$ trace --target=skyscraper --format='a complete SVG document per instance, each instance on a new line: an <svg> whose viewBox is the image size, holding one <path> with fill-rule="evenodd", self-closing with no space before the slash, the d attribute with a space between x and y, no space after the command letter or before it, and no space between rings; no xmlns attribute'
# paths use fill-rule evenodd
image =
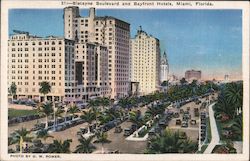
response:
<svg viewBox="0 0 250 161"><path fill-rule="evenodd" d="M97 43L103 46L107 46L108 56L108 77L109 85L111 88L111 98L115 98L122 97L128 95L129 77L129 48L130 28L130 24L116 18L110 16L100 17L95 15L95 8L90 8L88 17L81 17L79 13L79 7L66 7L64 10L64 34L65 38L73 40L80 44L87 43Z"/></svg>
<svg viewBox="0 0 250 161"><path fill-rule="evenodd" d="M161 58L161 82L163 82L169 80L168 76L169 74L169 66L166 52L164 50L164 53Z"/></svg>
<svg viewBox="0 0 250 161"><path fill-rule="evenodd" d="M149 35L140 27L135 38L131 39L131 50L130 67L131 75L130 73L131 81L134 82L139 82L139 93L142 94L148 94L154 92L159 89L160 81L160 43L158 39L154 37Z"/></svg>

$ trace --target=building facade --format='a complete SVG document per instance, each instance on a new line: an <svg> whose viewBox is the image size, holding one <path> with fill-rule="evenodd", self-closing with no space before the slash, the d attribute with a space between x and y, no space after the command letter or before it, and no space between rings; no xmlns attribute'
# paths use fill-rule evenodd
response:
<svg viewBox="0 0 250 161"><path fill-rule="evenodd" d="M201 80L201 72L199 69L198 71L194 70L187 70L185 73L185 79L189 81L196 80Z"/></svg>
<svg viewBox="0 0 250 161"><path fill-rule="evenodd" d="M110 95L110 91L108 79L108 54L107 47L104 46L91 43L84 43L80 44L78 42L75 46L76 58L75 57L76 67L76 80L78 85L78 89L79 97L84 100L88 100L92 98L99 97L109 97Z"/></svg>
<svg viewBox="0 0 250 161"><path fill-rule="evenodd" d="M169 77L169 66L166 52L164 52L161 58L161 82L168 81L169 80L168 75Z"/></svg>
<svg viewBox="0 0 250 161"><path fill-rule="evenodd" d="M96 16L94 8L90 8L88 17L81 17L79 13L79 7L66 7L64 10L64 34L65 38L73 40L80 44L87 43L93 43L108 47L107 48L108 56L108 84L111 89L111 98L117 98L129 95L128 94L129 86L129 48L130 28L130 24L121 20L108 16L102 17Z"/></svg>
<svg viewBox="0 0 250 161"><path fill-rule="evenodd" d="M9 37L8 44L8 85L9 87L13 81L16 85L17 89L16 93L19 98L22 97L37 99L43 99L44 96L39 93L40 83L44 81L48 81L52 87L51 92L47 95L48 99L59 100L63 100L68 98L66 97L75 97L77 96L75 76L74 41L58 37L54 37L52 36L44 38L33 36L26 32L19 32L16 34Z"/></svg>
<svg viewBox="0 0 250 161"><path fill-rule="evenodd" d="M130 70L130 78L132 82L139 82L139 93L142 95L152 93L159 89L160 83L160 44L158 39L153 37L149 35L144 31L140 28L137 32L137 34L135 38L131 39L131 45Z"/></svg>

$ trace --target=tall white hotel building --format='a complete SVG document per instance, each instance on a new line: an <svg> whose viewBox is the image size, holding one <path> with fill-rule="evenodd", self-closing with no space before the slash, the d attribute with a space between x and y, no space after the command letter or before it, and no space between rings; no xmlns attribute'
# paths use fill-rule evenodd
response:
<svg viewBox="0 0 250 161"><path fill-rule="evenodd" d="M109 85L111 89L111 98L116 98L123 97L128 95L129 81L129 50L130 28L130 24L121 20L109 16L101 17L95 15L95 8L90 8L88 17L81 17L79 13L79 7L66 7L64 10L64 35L66 39L73 40L80 44L85 43L97 43L107 47L108 55L108 63L105 65L108 65L108 77Z"/></svg>
<svg viewBox="0 0 250 161"><path fill-rule="evenodd" d="M135 38L131 39L131 59L130 57L131 72L130 76L132 82L138 82L139 84L139 94L142 95L152 93L158 90L160 85L160 44L158 39L154 37L149 35L144 31L140 27Z"/></svg>
<svg viewBox="0 0 250 161"><path fill-rule="evenodd" d="M44 97L39 93L40 83L47 80L52 86L52 90L46 97L56 100L62 100L71 102L81 100L87 101L89 99L100 96L104 96L112 98L122 97L128 95L129 76L129 48L130 24L112 17L99 17L95 15L95 9L91 7L88 18L80 16L78 7L66 7L64 10L64 38L51 36L44 38L30 35L28 32L18 32L10 37L8 41L8 87L13 81L17 86L17 97L36 98L40 99Z"/></svg>

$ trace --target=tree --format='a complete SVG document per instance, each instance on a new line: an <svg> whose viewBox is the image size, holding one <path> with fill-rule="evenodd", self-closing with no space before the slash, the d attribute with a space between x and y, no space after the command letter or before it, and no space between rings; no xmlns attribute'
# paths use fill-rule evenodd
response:
<svg viewBox="0 0 250 161"><path fill-rule="evenodd" d="M167 87L169 83L169 81L163 81L161 84L161 86Z"/></svg>
<svg viewBox="0 0 250 161"><path fill-rule="evenodd" d="M92 153L95 148L96 150L96 148L92 143L92 141L95 136L91 136L87 138L86 138L81 135L78 136L81 137L77 140L81 143L80 144L76 146L75 154L76 153Z"/></svg>
<svg viewBox="0 0 250 161"><path fill-rule="evenodd" d="M49 138L53 138L53 136L49 134L48 135L48 130L46 129L41 129L43 130L39 130L37 133L37 138L41 138L42 139L46 142L46 139Z"/></svg>
<svg viewBox="0 0 250 161"><path fill-rule="evenodd" d="M243 97L243 90L242 83L236 83L232 82L234 83L228 83L226 86L225 91L225 95L227 99L230 103L231 106L234 106L235 110L236 113L236 108L242 107Z"/></svg>
<svg viewBox="0 0 250 161"><path fill-rule="evenodd" d="M182 86L187 83L186 79L184 78L183 77L180 81L181 86Z"/></svg>
<svg viewBox="0 0 250 161"><path fill-rule="evenodd" d="M16 94L17 87L15 83L16 82L12 82L10 87L9 88L9 92L12 97L12 100L15 98Z"/></svg>
<svg viewBox="0 0 250 161"><path fill-rule="evenodd" d="M235 139L239 140L242 140L243 138L242 139L243 134L242 136L243 132L243 126L242 115L241 115L236 118L235 119L231 127L231 128L233 132L237 138Z"/></svg>
<svg viewBox="0 0 250 161"><path fill-rule="evenodd" d="M22 153L23 145L24 142L32 142L32 137L29 136L30 132L31 131L28 131L24 128L23 127L19 130L16 130L15 132L11 134L11 139L10 144L14 144L18 143L19 145L19 150L20 148L19 152Z"/></svg>
<svg viewBox="0 0 250 161"><path fill-rule="evenodd" d="M62 108L58 107L57 109L56 107L55 116L54 121L55 119L54 127L58 125L57 124L58 119L56 118L61 117L63 116L61 115L65 112Z"/></svg>
<svg viewBox="0 0 250 161"><path fill-rule="evenodd" d="M73 141L70 139L68 139L63 141L59 140L53 140L53 143L50 144L48 150L49 153L70 153L70 143Z"/></svg>
<svg viewBox="0 0 250 161"><path fill-rule="evenodd" d="M39 90L39 94L40 93L44 95L44 100L46 103L46 96L50 91L51 93L51 84L50 86L49 82L44 81L42 82L41 82Z"/></svg>
<svg viewBox="0 0 250 161"><path fill-rule="evenodd" d="M102 131L100 132L99 132L96 134L97 140L93 142L96 143L101 143L102 147L102 153L104 153L104 143L110 143L111 141L107 139L108 137L107 133L106 133Z"/></svg>
<svg viewBox="0 0 250 161"><path fill-rule="evenodd" d="M234 110L231 108L229 108L233 106L230 106L230 105L224 94L223 93L219 95L218 100L214 108L216 112L216 116L217 114L221 114L223 113L227 115L231 118L232 118L234 114Z"/></svg>
<svg viewBox="0 0 250 161"><path fill-rule="evenodd" d="M90 133L90 125L95 118L95 114L90 110L88 111L83 111L83 115L80 116L81 118L85 120L88 124L88 133Z"/></svg>
<svg viewBox="0 0 250 161"><path fill-rule="evenodd" d="M78 107L75 105L72 106L71 105L67 112L73 115L74 117L76 112L77 113L80 111Z"/></svg>
<svg viewBox="0 0 250 161"><path fill-rule="evenodd" d="M188 139L181 139L179 131L175 132L173 132L168 129L161 135L158 135L158 136L150 140L149 143L147 150L147 153L157 154L162 153L194 153L196 150L197 152L197 143L195 143L191 141L187 138Z"/></svg>
<svg viewBox="0 0 250 161"><path fill-rule="evenodd" d="M135 132L136 136L137 138L138 136L138 130L137 132L138 127L142 126L143 125L143 121L141 117L141 113L138 109L137 112L130 112L129 114L130 118L129 116L131 122L136 125L136 134Z"/></svg>
<svg viewBox="0 0 250 161"><path fill-rule="evenodd" d="M99 103L102 107L102 109L103 111L105 107L110 106L111 102L109 98L105 97L99 99Z"/></svg>
<svg viewBox="0 0 250 161"><path fill-rule="evenodd" d="M50 102L46 102L48 103L43 103L39 106L38 107L38 112L45 115L46 117L46 122L45 129L49 128L48 127L48 118L53 112L54 111L52 107L52 103Z"/></svg>

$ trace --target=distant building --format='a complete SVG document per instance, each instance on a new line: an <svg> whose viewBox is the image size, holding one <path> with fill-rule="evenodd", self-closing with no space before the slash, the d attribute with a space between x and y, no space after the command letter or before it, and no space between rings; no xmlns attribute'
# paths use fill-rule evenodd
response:
<svg viewBox="0 0 250 161"><path fill-rule="evenodd" d="M196 80L200 80L201 78L201 72L199 69L198 71L194 70L187 70L185 73L185 79L188 81Z"/></svg>
<svg viewBox="0 0 250 161"><path fill-rule="evenodd" d="M159 89L160 85L160 44L158 39L150 35L149 35L144 31L140 27L135 38L131 39L131 47L130 68L130 78L132 82L139 82L139 93L143 95L147 94L152 93Z"/></svg>
<svg viewBox="0 0 250 161"><path fill-rule="evenodd" d="M163 56L161 58L161 82L167 81L169 78L168 79L169 71L169 66L166 52L164 52Z"/></svg>
<svg viewBox="0 0 250 161"><path fill-rule="evenodd" d="M226 82L229 81L229 75L227 73L224 77L224 81Z"/></svg>

